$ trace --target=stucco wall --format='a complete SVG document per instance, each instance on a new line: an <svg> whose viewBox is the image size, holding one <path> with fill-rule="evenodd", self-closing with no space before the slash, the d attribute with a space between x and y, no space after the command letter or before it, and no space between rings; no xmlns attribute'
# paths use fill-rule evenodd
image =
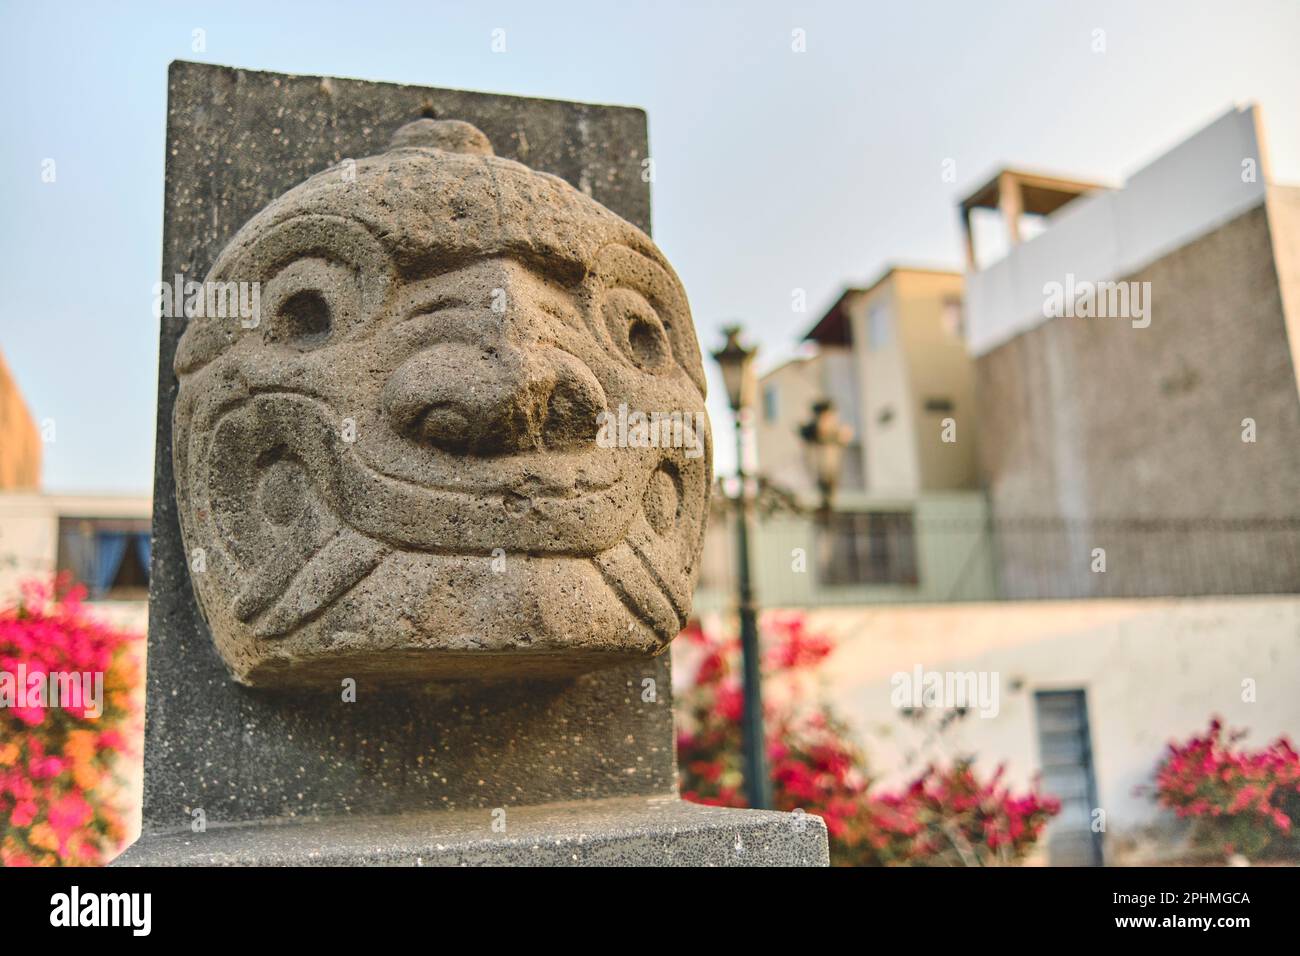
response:
<svg viewBox="0 0 1300 956"><path fill-rule="evenodd" d="M960 275L923 271L899 271L895 275L898 328L907 366L908 399L911 403L919 484L926 492L978 487L975 449L978 432L977 411L974 398L974 365L959 330L946 327L945 302L962 302L963 279ZM925 407L930 399L951 401L952 411L936 411ZM944 419L953 418L955 441L943 441Z"/></svg>
<svg viewBox="0 0 1300 956"><path fill-rule="evenodd" d="M929 759L973 751L987 773L1005 761L1010 780L1024 786L1040 767L1034 700L1036 690L1086 690L1099 804L1106 812L1106 849L1108 862L1131 862L1179 853L1172 817L1135 789L1148 783L1167 743L1205 729L1212 714L1251 732L1246 743L1261 747L1283 733L1300 740L1300 697L1294 690L1300 675L1300 597L1249 597L1118 601L1029 602L824 609L808 613L811 628L836 636L838 648L818 676L839 713L852 723L883 786L899 784ZM891 702L891 677L921 665L925 670L997 673L999 693L996 717L970 715L933 740L903 719ZM1255 681L1255 703L1243 701L1243 680Z"/></svg>
<svg viewBox="0 0 1300 956"><path fill-rule="evenodd" d="M996 521L1053 515L1081 523L1052 542L1032 533L998 535L1003 583L1007 596L1042 595L1044 575L1052 582L1048 596L1294 591L1300 584L1300 525L1263 530L1239 529L1233 518L1294 518L1300 514L1300 404L1268 220L1263 204L1123 279L1150 283L1151 326L1142 329L1116 318L1055 318L976 359L981 461ZM1099 530L1090 521L1133 518L1189 521L1185 535L1139 529ZM1095 546L1107 549L1107 573L1090 573L1090 554ZM1256 441L1244 443L1242 421L1254 419Z"/></svg>

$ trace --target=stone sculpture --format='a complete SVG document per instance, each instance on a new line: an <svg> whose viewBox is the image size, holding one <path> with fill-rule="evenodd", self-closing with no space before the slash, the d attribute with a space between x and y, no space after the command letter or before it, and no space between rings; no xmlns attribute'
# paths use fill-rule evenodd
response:
<svg viewBox="0 0 1300 956"><path fill-rule="evenodd" d="M174 362L180 384L173 418L174 468L179 513L194 589L218 649L237 681L254 686L294 686L362 676L374 681L559 677L653 655L666 647L688 617L707 511L712 461L701 358L685 294L671 267L649 237L564 181L495 155L484 134L466 122L421 120L398 129L388 152L326 169L272 202L238 231L206 278L209 302L244 283L256 291L256 316L196 314L187 325Z"/></svg>

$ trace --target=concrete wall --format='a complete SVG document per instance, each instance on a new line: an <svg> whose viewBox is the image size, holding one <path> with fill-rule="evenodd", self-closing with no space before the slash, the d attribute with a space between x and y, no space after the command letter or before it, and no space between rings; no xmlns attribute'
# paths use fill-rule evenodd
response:
<svg viewBox="0 0 1300 956"><path fill-rule="evenodd" d="M1003 585L1007 596L1284 592L1300 589L1300 402L1268 218L1262 204L1122 279L1150 283L1151 326L1137 329L1121 318L1054 318L977 358L981 460L997 526ZM1033 527L1014 527L1020 516L1065 518L1050 540ZM1186 522L1187 528L1105 528L1107 519ZM1107 549L1107 573L1090 573L1090 555L1096 546ZM1243 442L1243 419L1255 421L1256 442ZM1260 528L1242 523L1254 519L1287 519Z"/></svg>
<svg viewBox="0 0 1300 956"><path fill-rule="evenodd" d="M0 490L28 490L37 488L40 483L42 448L39 432L2 354L0 354Z"/></svg>
<svg viewBox="0 0 1300 956"><path fill-rule="evenodd" d="M1251 597L1245 598L1005 603L932 606L820 609L807 615L812 630L834 635L838 648L817 676L837 710L855 729L883 786L898 785L927 761L973 752L986 773L1005 761L1010 781L1023 787L1040 767L1033 693L1042 690L1086 690L1099 805L1107 813L1106 861L1120 864L1181 853L1175 821L1134 789L1148 783L1167 743L1205 729L1212 714L1251 732L1245 742L1259 748L1284 733L1300 739L1300 697L1294 691L1300 668L1300 597ZM892 676L920 665L926 670L997 673L999 690L997 716L970 715L940 735L926 734L903 719L891 702ZM1243 702L1243 680L1255 681L1256 702Z"/></svg>
<svg viewBox="0 0 1300 956"><path fill-rule="evenodd" d="M1049 218L1045 232L1011 249L1005 258L967 277L968 342L973 355L983 355L1020 333L1043 324L1044 283L1063 282L1068 271L1084 281L1110 280L1137 270L1265 200L1266 160L1260 147L1258 110L1249 107L1230 111L1130 177L1123 189L1097 193L1070 203ZM1243 179L1243 161L1255 161L1255 177Z"/></svg>

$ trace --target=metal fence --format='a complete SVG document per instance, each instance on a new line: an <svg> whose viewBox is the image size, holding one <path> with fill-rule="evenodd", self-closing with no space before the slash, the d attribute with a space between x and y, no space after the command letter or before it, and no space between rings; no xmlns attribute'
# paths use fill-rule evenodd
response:
<svg viewBox="0 0 1300 956"><path fill-rule="evenodd" d="M863 520L837 522L829 528L808 520L780 519L759 523L753 553L761 602L768 606L815 606L880 603L1142 597L1300 593L1300 517L1199 519L1112 518L1085 520L1025 517L982 519L915 516L906 522ZM713 608L729 604L734 586L734 530L725 517L711 526L696 604ZM910 562L912 567L893 567L895 559ZM899 543L904 528L912 541Z"/></svg>
<svg viewBox="0 0 1300 956"><path fill-rule="evenodd" d="M1000 519L991 523L1001 596L1012 598L1140 597L1288 593L1300 592L1300 517L1278 518L1188 519Z"/></svg>

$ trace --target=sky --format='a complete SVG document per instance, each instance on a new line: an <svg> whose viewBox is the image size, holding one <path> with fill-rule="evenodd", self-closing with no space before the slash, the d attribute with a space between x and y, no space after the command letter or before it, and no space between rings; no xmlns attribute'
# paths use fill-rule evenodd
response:
<svg viewBox="0 0 1300 956"><path fill-rule="evenodd" d="M653 235L684 281L704 349L719 347L723 325L742 322L767 368L780 363L846 285L864 285L891 263L959 268L963 257L955 203L1005 163L1116 183L1237 104L1259 104L1275 180L1300 184L1300 2L1290 0L1098 2L749 2L561 3L423 2L22 3L0 0L0 283L0 346L37 420L54 424L45 452L44 483L48 491L148 492L152 486L158 330L150 308L160 266L167 63L177 58L289 73L320 74L640 107L647 110L654 175ZM716 371L708 359L719 468L731 467L730 418ZM505 30L505 52L492 52L495 30ZM795 290L804 290L807 311L794 311ZM194 51L194 30L202 30L206 49ZM54 182L41 174L54 159Z"/></svg>

